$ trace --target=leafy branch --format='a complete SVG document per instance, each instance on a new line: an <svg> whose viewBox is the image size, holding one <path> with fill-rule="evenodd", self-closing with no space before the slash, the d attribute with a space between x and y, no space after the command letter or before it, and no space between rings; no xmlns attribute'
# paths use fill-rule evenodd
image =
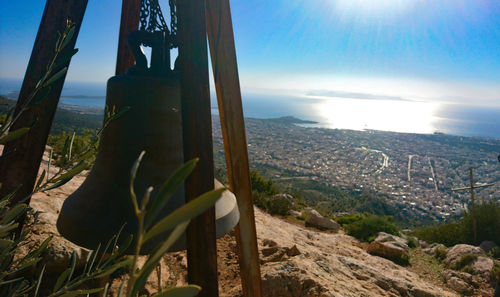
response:
<svg viewBox="0 0 500 297"><path fill-rule="evenodd" d="M45 71L33 90L29 95L25 102L19 107L19 111L14 116L14 108L4 120L0 128L0 144L4 144L8 142L16 139L27 133L30 129L30 127L26 127L20 128L14 131L9 131L12 126L26 110L46 98L51 90L51 85L65 75L68 69L66 66L56 72L56 70L69 61L78 51L78 49L73 49L63 54L63 51L71 41L76 30L73 21L67 20L65 29L62 33L58 32L54 56L47 66Z"/></svg>

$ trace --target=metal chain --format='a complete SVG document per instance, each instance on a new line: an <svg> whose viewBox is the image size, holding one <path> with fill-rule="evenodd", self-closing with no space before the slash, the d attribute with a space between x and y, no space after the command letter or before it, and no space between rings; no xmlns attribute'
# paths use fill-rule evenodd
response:
<svg viewBox="0 0 500 297"><path fill-rule="evenodd" d="M169 32L169 29L166 23L161 10L158 0L142 0L140 10L140 30L150 32L158 31ZM177 47L177 25L176 4L176 0L169 0L170 14L171 19L170 26L170 42L169 47L172 48Z"/></svg>
<svg viewBox="0 0 500 297"><path fill-rule="evenodd" d="M178 47L177 36L177 21L176 0L169 0L170 12L171 21L170 23L171 37L171 41L170 48Z"/></svg>

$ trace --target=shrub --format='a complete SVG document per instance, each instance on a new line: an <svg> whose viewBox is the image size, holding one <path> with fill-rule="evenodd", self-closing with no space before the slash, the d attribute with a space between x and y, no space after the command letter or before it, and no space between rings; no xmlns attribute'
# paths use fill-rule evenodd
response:
<svg viewBox="0 0 500 297"><path fill-rule="evenodd" d="M447 223L449 224L444 224L432 226L428 226L419 228L412 232L412 235L416 236L416 237L429 243L440 243L446 246L452 246L464 242L463 232L461 224L457 223Z"/></svg>
<svg viewBox="0 0 500 297"><path fill-rule="evenodd" d="M475 212L476 212L477 230L477 240L475 243L474 239L472 213L468 212L464 213L462 218L455 222L447 223L439 225L423 227L416 229L412 234L419 238L430 243L441 243L447 246L451 246L462 243L473 244L477 244L485 240L493 241L498 245L500 245L500 204L494 202L490 202L477 206Z"/></svg>
<svg viewBox="0 0 500 297"><path fill-rule="evenodd" d="M417 239L414 237L410 236L407 238L408 242L408 247L410 248L414 248L418 247L419 244L418 243Z"/></svg>
<svg viewBox="0 0 500 297"><path fill-rule="evenodd" d="M465 213L461 221L463 228L463 236L465 240L464 242L472 244L477 244L486 240L494 241L498 245L500 245L500 204L493 202L482 204L476 207L477 235L477 242L474 242L473 226L472 213L470 212Z"/></svg>
<svg viewBox="0 0 500 297"><path fill-rule="evenodd" d="M284 216L288 215L292 207L292 202L285 198L270 196L265 193L254 191L253 196L254 204L258 207L264 210L273 215L279 215Z"/></svg>
<svg viewBox="0 0 500 297"><path fill-rule="evenodd" d="M474 254L465 254L461 256L460 259L455 262L451 267L452 269L456 270L460 270L465 271L464 269L471 266L468 266L473 263L478 257L478 255Z"/></svg>
<svg viewBox="0 0 500 297"><path fill-rule="evenodd" d="M494 247L489 253L490 256L495 259L500 260L500 247L496 246L498 247Z"/></svg>
<svg viewBox="0 0 500 297"><path fill-rule="evenodd" d="M53 157L57 166L63 166L67 165L68 160L71 159L71 155L76 156L86 152L90 146L96 145L98 144L93 144L95 131L89 129L85 129L82 135L73 135L73 133L66 132L56 135L50 135L48 141L48 145L52 146L53 150ZM91 154L88 159L89 163L93 163L95 159L95 155Z"/></svg>
<svg viewBox="0 0 500 297"><path fill-rule="evenodd" d="M399 231L392 221L390 217L385 217L372 215L368 215L360 220L359 220L345 226L345 228L348 234L360 240L364 241L368 241L369 238L376 236L380 232L384 232L395 235L399 235Z"/></svg>
<svg viewBox="0 0 500 297"><path fill-rule="evenodd" d="M500 286L500 265L497 263L496 262L490 274L490 280L493 284L497 283L497 286Z"/></svg>
<svg viewBox="0 0 500 297"><path fill-rule="evenodd" d="M447 252L446 248L445 248L441 246L441 247L436 248L435 252L435 256L439 261L443 261L446 257L447 256Z"/></svg>
<svg viewBox="0 0 500 297"><path fill-rule="evenodd" d="M344 225L352 224L353 223L359 221L365 217L365 215L361 214L352 214L354 215L349 215L336 218L335 219L336 222L343 226Z"/></svg>
<svg viewBox="0 0 500 297"><path fill-rule="evenodd" d="M267 210L272 214L275 214L284 216L288 215L290 211L292 208L292 202L285 198L281 198L274 196L275 197L270 197L268 201L268 206Z"/></svg>
<svg viewBox="0 0 500 297"><path fill-rule="evenodd" d="M266 180L260 175L258 171L254 170L250 170L250 174L252 189L255 193L256 192L264 193L268 195L274 195L279 193L278 189L274 186L271 180Z"/></svg>

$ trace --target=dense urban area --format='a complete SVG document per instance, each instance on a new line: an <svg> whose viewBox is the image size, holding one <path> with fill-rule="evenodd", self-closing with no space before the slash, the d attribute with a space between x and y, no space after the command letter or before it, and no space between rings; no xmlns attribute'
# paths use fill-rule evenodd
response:
<svg viewBox="0 0 500 297"><path fill-rule="evenodd" d="M401 210L403 215L439 220L461 214L470 204L470 190L452 191L452 189L470 186L469 170L472 166L475 184L484 184L497 183L492 186L476 189L476 198L477 202L499 199L498 195L500 187L500 165L496 156L500 153L500 143L499 139L454 136L438 133L430 135L398 133L377 131L360 131L314 128L310 123L289 117L277 119L246 119L246 125L250 163L252 167L264 170L275 183L286 181L313 181L324 189L339 189L352 192L373 192L387 197L391 204ZM214 120L214 137L216 160L223 160L222 138L219 123Z"/></svg>

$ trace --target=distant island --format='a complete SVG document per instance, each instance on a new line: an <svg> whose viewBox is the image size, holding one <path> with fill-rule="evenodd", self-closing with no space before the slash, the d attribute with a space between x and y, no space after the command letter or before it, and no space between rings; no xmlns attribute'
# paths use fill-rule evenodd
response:
<svg viewBox="0 0 500 297"><path fill-rule="evenodd" d="M272 118L264 119L264 120L276 123L287 124L318 124L318 122L314 121L304 120L297 118L293 116L285 116L283 117L276 118Z"/></svg>

